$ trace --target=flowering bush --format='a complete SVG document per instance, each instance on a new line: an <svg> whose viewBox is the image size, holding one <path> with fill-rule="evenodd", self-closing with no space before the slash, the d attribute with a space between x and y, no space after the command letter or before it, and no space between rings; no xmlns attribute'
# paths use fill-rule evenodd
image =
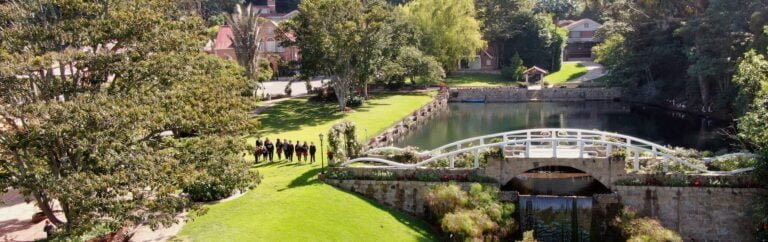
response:
<svg viewBox="0 0 768 242"><path fill-rule="evenodd" d="M498 241L509 235L516 228L513 216L515 208L514 204L500 203L497 198L499 190L494 187L488 187L475 183L470 186L469 192L462 190L457 184L449 184L437 186L429 190L426 195L426 200L431 212L435 215L440 224L443 231L452 235L459 239L474 240Z"/></svg>

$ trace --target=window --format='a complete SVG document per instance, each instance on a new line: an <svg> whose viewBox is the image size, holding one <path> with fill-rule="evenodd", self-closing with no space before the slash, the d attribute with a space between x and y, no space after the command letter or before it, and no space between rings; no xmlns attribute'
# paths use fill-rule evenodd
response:
<svg viewBox="0 0 768 242"><path fill-rule="evenodd" d="M486 66L488 66L492 65L492 63L490 59L487 59L486 62Z"/></svg>
<svg viewBox="0 0 768 242"><path fill-rule="evenodd" d="M584 28L589 28L589 23L584 23Z"/></svg>
<svg viewBox="0 0 768 242"><path fill-rule="evenodd" d="M570 37L571 38L581 38L581 32L579 31L572 31L569 33Z"/></svg>
<svg viewBox="0 0 768 242"><path fill-rule="evenodd" d="M267 43L267 52L276 52L276 41L272 40L268 40Z"/></svg>
<svg viewBox="0 0 768 242"><path fill-rule="evenodd" d="M277 52L281 52L279 53L285 52L285 48L281 46L278 45L277 48Z"/></svg>
<svg viewBox="0 0 768 242"><path fill-rule="evenodd" d="M266 30L268 34L272 34L274 31L275 30L271 27L267 27L269 28L266 28Z"/></svg>

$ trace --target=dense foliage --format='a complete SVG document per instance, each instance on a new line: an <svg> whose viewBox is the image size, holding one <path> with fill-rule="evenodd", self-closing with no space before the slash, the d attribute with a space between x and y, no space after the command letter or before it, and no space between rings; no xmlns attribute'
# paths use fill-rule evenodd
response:
<svg viewBox="0 0 768 242"><path fill-rule="evenodd" d="M732 77L736 70L738 59L748 50L753 48L764 54L766 43L762 27L768 20L766 13L768 6L764 0L713 0L707 1L687 0L685 1L611 1L600 4L600 10L605 24L597 36L605 40L597 49L597 60L606 66L615 84L624 86L634 93L636 98L642 101L666 105L673 105L677 108L726 116L734 111L734 98L738 90L733 82Z"/></svg>
<svg viewBox="0 0 768 242"><path fill-rule="evenodd" d="M618 228L627 241L634 242L654 241L663 242L682 242L683 240L681 236L676 232L662 226L657 219L639 217L632 211L626 208L621 211L621 213L612 223L612 225Z"/></svg>
<svg viewBox="0 0 768 242"><path fill-rule="evenodd" d="M460 185L452 184L446 184L435 186L426 193L426 200L430 210L437 218L443 231L450 234L454 240L474 241L478 240L493 241L502 240L514 232L516 225L513 215L515 208L514 204L508 203L502 203L498 201L498 188L485 186L474 182L469 188L468 192L461 189Z"/></svg>
<svg viewBox="0 0 768 242"><path fill-rule="evenodd" d="M557 72L561 68L563 50L567 39L567 30L557 27L553 22L553 18L550 14L533 11L534 1L526 0L499 1L495 0L478 0L478 17L483 23L483 35L497 51L500 66L509 66L514 55L519 55L527 67L538 66L552 72Z"/></svg>
<svg viewBox="0 0 768 242"><path fill-rule="evenodd" d="M238 66L201 52L205 33L201 20L180 9L176 1L164 0L120 1L46 0L42 1L4 1L0 3L0 79L0 171L0 188L12 187L32 198L48 219L64 228L67 234L78 235L96 227L114 230L127 224L171 225L177 213L189 207L190 199L179 191L201 183L224 188L228 192L253 186L258 180L241 155L243 140L237 137L254 130L256 125L246 114L253 106L238 93L247 85ZM54 207L60 207L64 217L56 217Z"/></svg>
<svg viewBox="0 0 768 242"><path fill-rule="evenodd" d="M480 30L481 24L476 18L476 13L474 0L455 0L451 1L433 0L412 0L400 8L408 22L414 25L421 33L420 49L424 52L435 57L442 64L444 69L451 71L456 69L460 60L469 56L473 56L486 45Z"/></svg>
<svg viewBox="0 0 768 242"><path fill-rule="evenodd" d="M345 109L348 98L359 92L361 96L368 98L367 88L369 83L378 81L393 85L400 85L407 80L414 82L428 83L437 81L445 76L443 70L438 63L440 56L431 57L425 49L419 49L422 38L437 38L431 31L429 36L406 15L407 11L397 11L396 7L382 0L363 1L357 0L334 1L330 0L313 0L302 2L299 6L300 14L290 21L280 25L280 33L295 33L296 39L282 38L282 46L297 45L303 55L299 64L303 80L316 75L328 76L341 110ZM460 50L453 50L457 53L465 53Z"/></svg>

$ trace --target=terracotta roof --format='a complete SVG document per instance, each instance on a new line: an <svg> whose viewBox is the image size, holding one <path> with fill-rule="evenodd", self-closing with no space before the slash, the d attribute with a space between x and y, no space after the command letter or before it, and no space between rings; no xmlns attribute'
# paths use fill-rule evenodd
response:
<svg viewBox="0 0 768 242"><path fill-rule="evenodd" d="M226 25L225 25L220 26L220 27L215 40L213 48L214 50L227 49L233 48L233 44L232 39L233 33L231 27Z"/></svg>
<svg viewBox="0 0 768 242"><path fill-rule="evenodd" d="M528 75L529 74L548 74L549 72L539 67L535 66L534 66L524 71L524 74Z"/></svg>

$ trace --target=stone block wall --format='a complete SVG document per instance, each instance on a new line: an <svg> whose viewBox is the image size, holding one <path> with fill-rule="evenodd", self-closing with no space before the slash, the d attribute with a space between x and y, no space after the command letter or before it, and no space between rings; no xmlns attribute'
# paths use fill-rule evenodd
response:
<svg viewBox="0 0 768 242"><path fill-rule="evenodd" d="M449 177L453 178L458 177L467 177L471 174L479 170L470 168L464 169L460 168L448 169L449 168L441 169L410 168L393 168L389 167L385 168L369 167L334 167L328 169L338 170L342 170L351 172L355 177L370 177L373 173L381 171L385 171L392 172L395 177L404 177L411 178L415 177L417 173L422 172L432 172L439 177Z"/></svg>
<svg viewBox="0 0 768 242"><path fill-rule="evenodd" d="M664 226L679 232L683 237L685 241L754 241L753 230L758 222L756 218L752 216L755 203L764 190L747 188L679 187L636 186L615 186L614 190L618 193L622 204L636 210L638 215L658 218Z"/></svg>
<svg viewBox="0 0 768 242"><path fill-rule="evenodd" d="M325 183L329 184L344 190L365 196L385 205L416 216L424 216L426 211L426 206L425 195L429 188L446 183L440 182L400 181L386 181L364 180L342 180L324 179ZM471 183L458 183L465 191L469 189Z"/></svg>
<svg viewBox="0 0 768 242"><path fill-rule="evenodd" d="M449 101L458 102L469 99L476 100L485 100L488 102L518 102L541 101L577 101L600 100L613 100L621 98L621 90L617 88L606 88L602 87L590 88L549 88L538 90L529 90L525 88L509 87L488 87L486 88L461 88L451 89Z"/></svg>
<svg viewBox="0 0 768 242"><path fill-rule="evenodd" d="M434 100L392 126L377 136L371 139L367 144L369 148L385 147L394 145L398 141L404 138L412 132L425 125L432 118L448 110L448 90L441 90L436 96Z"/></svg>

